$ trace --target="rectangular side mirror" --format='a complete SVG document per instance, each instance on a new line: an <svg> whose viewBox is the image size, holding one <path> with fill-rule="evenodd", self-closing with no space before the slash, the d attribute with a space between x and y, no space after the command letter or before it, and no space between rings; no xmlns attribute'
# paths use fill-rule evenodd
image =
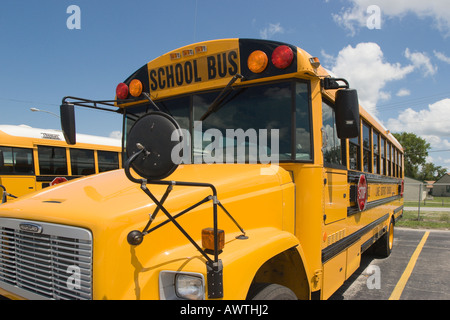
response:
<svg viewBox="0 0 450 320"><path fill-rule="evenodd" d="M336 116L337 134L340 139L354 138L358 136L360 130L359 103L356 89L341 89L336 92L335 106Z"/></svg>
<svg viewBox="0 0 450 320"><path fill-rule="evenodd" d="M61 123L61 127L66 141L69 145L73 145L76 144L76 135L75 118L74 105L69 103L63 103L60 107Z"/></svg>

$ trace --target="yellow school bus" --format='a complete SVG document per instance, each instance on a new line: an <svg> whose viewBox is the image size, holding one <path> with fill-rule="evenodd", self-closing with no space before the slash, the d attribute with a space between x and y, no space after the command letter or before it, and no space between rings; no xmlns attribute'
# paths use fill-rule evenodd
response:
<svg viewBox="0 0 450 320"><path fill-rule="evenodd" d="M121 166L121 142L117 139L79 134L79 143L71 147L66 143L62 132L57 130L34 128L24 125L0 125L0 184L6 189L8 193L16 197L44 188L59 181L69 180L86 175L117 169Z"/></svg>
<svg viewBox="0 0 450 320"><path fill-rule="evenodd" d="M371 247L382 256L389 256L393 245L394 225L403 212L403 152L401 146L381 124L358 104L357 93L346 80L330 76L316 57L293 45L273 41L246 39L225 39L192 44L167 53L146 64L117 86L115 100L94 101L66 96L61 106L62 125L66 141L75 143L74 109L86 106L124 113L124 168L60 184L0 205L0 295L15 299L256 299L328 299L360 265L361 254ZM35 250L21 242L36 243Z"/></svg>

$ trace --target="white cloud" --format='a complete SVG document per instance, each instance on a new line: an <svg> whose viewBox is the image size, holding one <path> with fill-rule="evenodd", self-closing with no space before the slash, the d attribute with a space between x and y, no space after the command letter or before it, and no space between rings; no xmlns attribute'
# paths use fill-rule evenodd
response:
<svg viewBox="0 0 450 320"><path fill-rule="evenodd" d="M418 69L421 69L424 73L425 76L434 75L437 71L437 67L432 64L429 57L428 57L426 53L415 52L411 52L408 47L407 49L406 47L405 53L405 57L412 62L414 66Z"/></svg>
<svg viewBox="0 0 450 320"><path fill-rule="evenodd" d="M434 55L440 60L446 63L450 64L450 57L448 57L443 53L436 51L434 51Z"/></svg>
<svg viewBox="0 0 450 320"><path fill-rule="evenodd" d="M341 50L336 58L326 55L327 61L331 61L332 65L328 67L332 73L340 77L346 78L349 82L350 86L357 89L359 98L362 105L376 115L376 105L379 100L388 100L391 93L382 91L388 82L402 79L414 70L414 65L403 66L399 63L390 63L385 61L383 53L378 44L374 43L359 43L356 47L348 46Z"/></svg>
<svg viewBox="0 0 450 320"><path fill-rule="evenodd" d="M410 108L403 111L394 119L392 118L388 120L386 126L393 132L412 132L426 140L430 145L430 151L445 150L450 150L450 126L448 126L450 119L450 99L446 98L429 105L428 108L417 111ZM441 154L446 158L442 158L438 153L431 153L427 159L428 162L432 162L438 165L445 167L450 171L450 162L444 159L448 159L448 153L446 152Z"/></svg>
<svg viewBox="0 0 450 320"><path fill-rule="evenodd" d="M112 131L109 135L110 138L119 139L123 138L122 137L122 132L120 131Z"/></svg>
<svg viewBox="0 0 450 320"><path fill-rule="evenodd" d="M401 89L397 92L396 96L400 97L409 96L411 94L410 90L402 88L403 89Z"/></svg>
<svg viewBox="0 0 450 320"><path fill-rule="evenodd" d="M281 23L277 23L275 24L269 23L269 26L261 30L260 31L260 37L263 39L268 39L272 38L275 34L283 34L285 31L283 27L282 28Z"/></svg>
<svg viewBox="0 0 450 320"><path fill-rule="evenodd" d="M433 23L435 28L442 32L444 36L450 36L450 13L448 0L434 0L430 1L418 0L351 0L353 6L349 8L343 8L339 14L333 14L333 18L336 23L349 30L353 36L359 28L366 26L370 13L367 13L367 8L372 5L378 6L381 10L381 20L387 19L400 18L408 14L414 14L420 18L429 18L433 19Z"/></svg>
<svg viewBox="0 0 450 320"><path fill-rule="evenodd" d="M446 98L429 105L427 109L416 111L410 108L402 111L396 119L389 119L387 125L393 132L413 132L421 136L428 136L432 139L432 136L441 137L450 137L450 126L448 125L450 122L450 99ZM434 138L433 143L437 145L440 143L449 143L444 141Z"/></svg>

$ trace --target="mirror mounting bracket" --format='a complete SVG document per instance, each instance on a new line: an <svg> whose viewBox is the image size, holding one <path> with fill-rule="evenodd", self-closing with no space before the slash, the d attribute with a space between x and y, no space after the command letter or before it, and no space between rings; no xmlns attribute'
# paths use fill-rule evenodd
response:
<svg viewBox="0 0 450 320"><path fill-rule="evenodd" d="M141 190L151 199L156 206L143 231L133 230L127 235L127 240L130 245L140 245L143 241L145 236L168 223L171 222L200 253L206 260L208 288L208 298L223 298L223 267L220 258L218 220L218 206L222 209L225 213L242 232L238 239L247 239L245 232L237 222L220 202L217 195L217 191L214 185L209 183L166 180L161 180L168 177L179 165L172 162L170 155L170 142L172 133L180 128L174 119L163 112L151 112L140 118L131 129L127 141L127 153L129 157L124 166L126 177L131 181L140 185ZM208 255L207 250L203 249L199 245L178 222L177 218L210 201L212 202L213 216L213 234L214 250L212 250L213 258ZM175 186L203 188L209 188L212 194L173 216L163 205ZM167 185L166 191L159 200L155 196L148 187L150 185ZM163 212L167 219L150 229L151 225L159 211ZM130 171L131 167L142 178L136 178Z"/></svg>

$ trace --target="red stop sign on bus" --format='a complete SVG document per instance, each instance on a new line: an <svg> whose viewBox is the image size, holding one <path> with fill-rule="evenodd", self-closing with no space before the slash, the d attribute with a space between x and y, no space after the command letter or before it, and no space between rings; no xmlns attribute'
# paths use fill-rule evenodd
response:
<svg viewBox="0 0 450 320"><path fill-rule="evenodd" d="M68 179L64 177L57 177L50 183L50 187L51 186L64 182L68 181Z"/></svg>
<svg viewBox="0 0 450 320"><path fill-rule="evenodd" d="M363 211L365 208L367 203L368 193L368 189L366 177L364 174L360 175L357 187L357 204L360 211Z"/></svg>

